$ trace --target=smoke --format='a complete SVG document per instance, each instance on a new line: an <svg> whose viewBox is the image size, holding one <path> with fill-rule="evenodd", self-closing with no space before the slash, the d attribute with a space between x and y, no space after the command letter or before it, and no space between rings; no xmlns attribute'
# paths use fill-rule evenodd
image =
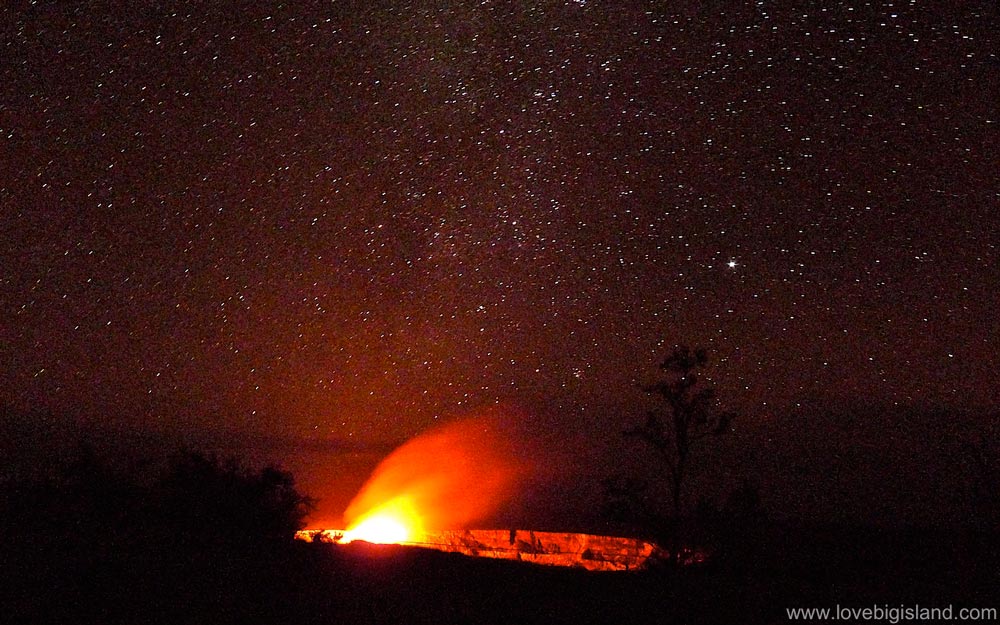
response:
<svg viewBox="0 0 1000 625"><path fill-rule="evenodd" d="M376 469L346 510L344 516L349 528L384 509L404 507L419 527L425 530L460 529L488 518L516 491L516 485L527 473L527 463L517 459L510 437L502 432L499 420L494 418L474 418L455 422L427 432L405 443L390 454Z"/></svg>

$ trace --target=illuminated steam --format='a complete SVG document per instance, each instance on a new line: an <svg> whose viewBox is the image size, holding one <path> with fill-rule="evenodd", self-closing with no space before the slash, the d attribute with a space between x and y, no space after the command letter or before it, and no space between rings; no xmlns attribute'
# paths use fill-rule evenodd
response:
<svg viewBox="0 0 1000 625"><path fill-rule="evenodd" d="M359 539L374 542L418 542L423 531L465 528L488 517L513 493L517 482L525 473L523 464L516 459L509 440L500 434L494 419L467 419L432 430L409 441L390 454L376 469L346 510L344 516L348 526L345 540Z"/></svg>

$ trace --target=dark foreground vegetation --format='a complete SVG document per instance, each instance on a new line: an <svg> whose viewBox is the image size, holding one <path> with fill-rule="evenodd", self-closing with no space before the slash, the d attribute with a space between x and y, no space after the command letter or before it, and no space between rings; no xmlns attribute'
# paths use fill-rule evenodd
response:
<svg viewBox="0 0 1000 625"><path fill-rule="evenodd" d="M637 573L590 573L391 546L311 544L292 540L293 533L302 523L310 502L296 491L290 475L274 469L252 472L196 454L184 454L154 472L122 474L83 453L54 477L8 480L1 486L0 600L6 622L75 623L586 623L784 622L787 607L901 605L997 607L998 540L989 529L917 530L804 526L741 518L731 523L717 519L709 537L714 554L707 563L677 568L667 562L655 570Z"/></svg>

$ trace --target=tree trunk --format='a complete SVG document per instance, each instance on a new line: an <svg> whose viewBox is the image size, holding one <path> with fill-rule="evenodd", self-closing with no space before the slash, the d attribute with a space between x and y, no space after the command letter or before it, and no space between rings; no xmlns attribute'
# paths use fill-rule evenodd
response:
<svg viewBox="0 0 1000 625"><path fill-rule="evenodd" d="M670 526L670 558L672 563L675 567L681 564L680 552L681 548L681 487L683 483L686 460L686 454L679 456L676 470L673 474L672 485L672 510Z"/></svg>

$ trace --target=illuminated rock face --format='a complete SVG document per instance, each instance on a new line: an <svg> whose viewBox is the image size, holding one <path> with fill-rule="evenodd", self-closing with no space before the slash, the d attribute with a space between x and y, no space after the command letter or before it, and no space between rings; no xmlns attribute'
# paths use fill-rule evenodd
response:
<svg viewBox="0 0 1000 625"><path fill-rule="evenodd" d="M525 530L449 530L425 533L419 540L408 541L403 544L474 556L523 561L539 564L582 568L597 571L622 571L640 569L654 552L654 546L647 542L632 538L573 533L544 532ZM330 542L339 542L343 534L342 530L305 530L297 534L297 538L310 541L317 533Z"/></svg>

